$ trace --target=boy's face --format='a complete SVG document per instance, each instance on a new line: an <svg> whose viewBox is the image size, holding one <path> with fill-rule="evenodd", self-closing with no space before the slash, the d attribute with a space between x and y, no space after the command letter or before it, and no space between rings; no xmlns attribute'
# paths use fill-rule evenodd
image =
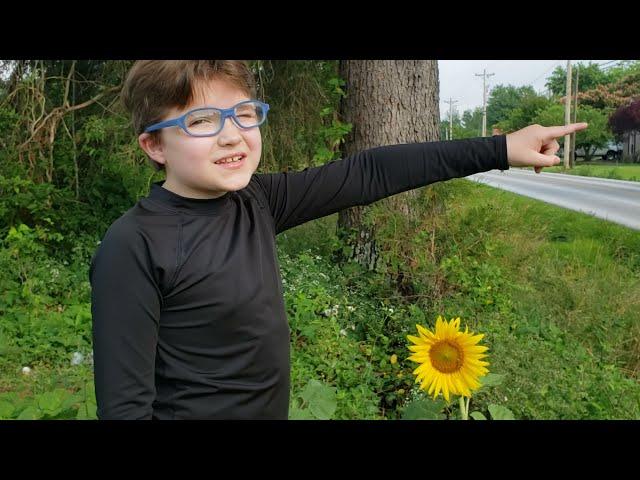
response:
<svg viewBox="0 0 640 480"><path fill-rule="evenodd" d="M221 131L213 137L191 137L179 127L171 127L160 130L161 142L154 142L149 133L144 133L139 136L140 145L150 157L157 162L165 165L166 173L166 180L163 186L174 193L186 197L203 199L220 197L229 191L235 191L246 187L259 164L262 146L260 128L240 129L231 118L227 118ZM176 118L195 108L206 107L229 108L242 101L250 99L243 91L227 82L219 80L211 80L198 89L191 104L182 109L171 109L162 120ZM214 163L223 158L239 155L244 157L239 165L221 165Z"/></svg>

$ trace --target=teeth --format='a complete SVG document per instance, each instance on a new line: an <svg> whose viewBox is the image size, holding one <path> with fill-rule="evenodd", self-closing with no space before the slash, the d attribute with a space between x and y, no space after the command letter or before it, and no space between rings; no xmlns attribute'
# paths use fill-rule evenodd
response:
<svg viewBox="0 0 640 480"><path fill-rule="evenodd" d="M238 157L232 157L215 162L216 163L220 164L224 163L228 163L240 161L243 158L240 156L236 156Z"/></svg>

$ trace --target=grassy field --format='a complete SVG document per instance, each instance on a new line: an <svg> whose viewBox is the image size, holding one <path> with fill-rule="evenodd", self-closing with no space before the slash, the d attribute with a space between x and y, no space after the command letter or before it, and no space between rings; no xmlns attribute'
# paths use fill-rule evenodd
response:
<svg viewBox="0 0 640 480"><path fill-rule="evenodd" d="M563 166L557 166L543 169L543 172L556 173L565 173L574 175L587 176L634 181L640 181L640 164L624 164L620 163L616 165L613 161L606 163L579 163L572 169L565 170Z"/></svg>

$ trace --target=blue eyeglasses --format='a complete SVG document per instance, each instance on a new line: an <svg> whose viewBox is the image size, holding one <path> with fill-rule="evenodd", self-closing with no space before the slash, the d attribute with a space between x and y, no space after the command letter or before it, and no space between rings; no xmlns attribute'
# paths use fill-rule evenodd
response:
<svg viewBox="0 0 640 480"><path fill-rule="evenodd" d="M266 119L269 108L268 104L255 100L248 100L239 103L232 107L227 109L222 109L211 107L205 107L192 110L177 118L172 119L157 123L146 128L143 132L147 133L174 126L178 126L190 136L199 137L213 136L217 134L222 130L226 118L230 117L239 128L246 129L257 127L263 123Z"/></svg>

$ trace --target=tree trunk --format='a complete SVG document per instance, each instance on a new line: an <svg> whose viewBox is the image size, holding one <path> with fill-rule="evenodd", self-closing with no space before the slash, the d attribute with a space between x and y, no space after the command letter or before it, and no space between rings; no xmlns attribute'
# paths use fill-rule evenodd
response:
<svg viewBox="0 0 640 480"><path fill-rule="evenodd" d="M341 109L343 120L353 125L352 131L346 138L342 153L343 157L363 150L385 145L439 140L439 89L437 61L397 60L346 60L340 62L340 75L346 82L345 88L347 96L342 100ZM339 213L338 233L350 253L342 255L342 260L355 261L371 270L377 269L379 258L376 243L375 227L364 220L368 207L354 207ZM394 211L409 217L413 215L409 202L419 194L416 189L382 200ZM402 279L402 272L397 272L396 279Z"/></svg>

